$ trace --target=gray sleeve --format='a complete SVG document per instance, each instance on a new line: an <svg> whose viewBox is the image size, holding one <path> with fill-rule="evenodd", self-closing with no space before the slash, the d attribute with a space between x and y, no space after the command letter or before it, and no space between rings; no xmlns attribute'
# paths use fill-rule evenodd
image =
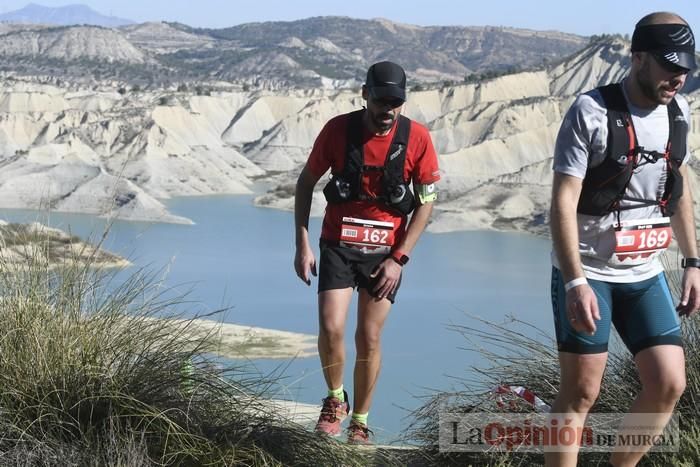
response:
<svg viewBox="0 0 700 467"><path fill-rule="evenodd" d="M606 111L602 104L600 94L595 90L579 96L574 102L567 112L560 128L556 141L553 162L553 171L584 179L589 164L598 165L604 156L607 137L607 122Z"/></svg>

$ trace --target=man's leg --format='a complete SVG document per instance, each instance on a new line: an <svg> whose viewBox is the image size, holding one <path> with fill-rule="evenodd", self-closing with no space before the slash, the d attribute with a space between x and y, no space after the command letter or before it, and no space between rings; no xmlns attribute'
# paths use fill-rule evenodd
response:
<svg viewBox="0 0 700 467"><path fill-rule="evenodd" d="M598 397L601 382L607 361L607 350L612 314L612 292L609 284L601 281L589 280L589 284L595 292L602 320L596 322L596 333L592 336L578 332L573 328L566 307L566 294L563 277L558 269L552 268L552 302L559 353L560 373L560 385L558 394L551 408L551 414L563 414L566 419L570 419L574 428L583 426L588 413ZM545 450L545 464L549 467L576 466L578 454L578 445L561 452Z"/></svg>
<svg viewBox="0 0 700 467"><path fill-rule="evenodd" d="M566 352L559 352L560 370L560 389L551 409L552 414L561 414L573 422L567 425L576 429L583 426L588 413L598 397L601 381L607 361L607 352L592 354L578 354ZM545 465L551 467L573 467L577 466L578 447L570 450L560 451L549 451L545 448Z"/></svg>
<svg viewBox="0 0 700 467"><path fill-rule="evenodd" d="M366 289L362 288L359 291L357 327L355 335L355 339L357 354L354 372L354 412L364 414L369 411L373 394L379 374L381 362L380 338L383 327L391 307L391 302L385 298L377 301Z"/></svg>
<svg viewBox="0 0 700 467"><path fill-rule="evenodd" d="M620 299L616 306L621 312L616 318L615 326L629 350L633 353L639 374L642 389L630 408L629 413L660 414L656 416L644 416L643 423L657 426L657 430L650 430L649 434L659 434L667 423L677 402L685 388L685 361L680 332L680 323L664 273L641 282L619 285ZM614 466L636 465L646 452L614 452L610 459ZM640 416L631 415L624 420L620 430L622 435L630 433L624 426L641 425L633 419ZM638 428L635 434L639 434Z"/></svg>
<svg viewBox="0 0 700 467"><path fill-rule="evenodd" d="M330 289L319 292L319 328L318 347L324 376L328 389L328 396L323 399L323 404L315 430L331 436L338 436L342 433L341 426L342 422L349 412L349 401L345 400L346 395L341 388L343 380L345 353L344 334L346 318L352 295L352 288L344 288L342 289Z"/></svg>
<svg viewBox="0 0 700 467"><path fill-rule="evenodd" d="M345 356L345 346L344 342L345 326L348 310L352 297L353 288L345 288L343 289L333 289L319 292L319 325L318 348L324 376L328 389L338 389L343 383L343 379Z"/></svg>
<svg viewBox="0 0 700 467"><path fill-rule="evenodd" d="M669 421L676 404L685 389L686 380L685 373L685 362L683 348L675 345L659 345L642 350L636 354L635 359L638 368L642 389L630 408L630 413L645 413L644 424L657 425L658 429L643 434L655 435L662 432L664 427ZM643 446L643 451L638 447L634 447L638 452L616 450L611 457L611 463L616 467L635 466L648 450L649 446ZM639 430L631 432L621 427L620 434L640 434Z"/></svg>

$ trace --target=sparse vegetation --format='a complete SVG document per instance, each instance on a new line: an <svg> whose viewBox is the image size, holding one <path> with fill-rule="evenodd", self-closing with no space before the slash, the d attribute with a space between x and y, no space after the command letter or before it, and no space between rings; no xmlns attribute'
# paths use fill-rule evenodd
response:
<svg viewBox="0 0 700 467"><path fill-rule="evenodd" d="M589 44L594 44L600 42L608 42L616 39L623 40L629 40L629 35L615 34L601 34L597 35L593 35L589 37Z"/></svg>
<svg viewBox="0 0 700 467"><path fill-rule="evenodd" d="M507 64L522 67L538 66L544 58L557 60L583 47L585 38L569 34L546 32L525 35L518 31L503 27L483 28L457 27L406 28L398 25L391 30L381 21L330 17L318 17L298 21L255 23L220 29L201 29L175 23L168 23L175 31L199 36L204 40L176 49L159 45L158 37L150 39L151 43L135 42L146 50L147 54L135 53L131 47L123 51L124 60L114 60L122 54L107 52L102 56L86 50L81 57L79 46L61 58L59 51L52 50L52 56L25 54L21 45L4 52L0 70L25 75L49 76L75 82L113 80L150 89L184 82L202 82L222 80L265 88L291 87L312 88L318 86L322 77L352 82L363 79L368 63L389 58L404 65L408 71L423 69L435 72L435 81L443 81L445 75L453 76L465 67L475 71L475 75L492 72L507 73ZM31 41L45 33L55 37L72 34L73 26L55 28L37 28L12 32L15 42ZM99 36L103 34L128 44L130 33L101 28L91 28L90 33ZM377 44L383 44L381 51L377 49Z"/></svg>
<svg viewBox="0 0 700 467"><path fill-rule="evenodd" d="M556 346L551 337L537 330L529 324L513 318L508 325L478 320L476 326L453 325L448 328L464 336L468 350L479 352L489 364L474 369L475 380L463 380L462 388L450 393L438 393L426 397L424 404L412 414L413 421L406 434L405 440L421 445L426 464L436 466L479 465L505 467L544 465L542 454L510 453L439 452L439 413L502 412L499 402L508 404L509 410L516 412L533 412L531 406L515 396L498 401L492 390L499 385L525 386L546 401L553 401L558 389L559 367ZM683 321L683 335L686 358L687 388L676 409L680 417L681 429L680 452L652 453L645 457L640 465L649 467L688 466L700 465L700 421L696 402L700 396L700 315ZM613 340L599 398L592 412L603 413L625 413L641 387L633 360L619 341L611 336ZM671 291L677 296L680 290L679 259L667 255L665 261ZM602 465L607 461L608 453L581 453L581 465Z"/></svg>
<svg viewBox="0 0 700 467"><path fill-rule="evenodd" d="M244 364L224 367L208 353L209 338L192 338L188 332L189 321L168 324L150 317L177 314L188 304L186 297L162 288L156 274L141 270L118 282L115 273L94 268L91 264L66 261L54 266L45 255L33 255L18 267L0 262L0 393L1 465L36 466L56 466L249 465L369 465L371 455L317 435L275 413L267 398L280 375L261 376ZM31 236L22 241L46 244L46 238ZM22 229L15 229L16 237L22 237Z"/></svg>
<svg viewBox="0 0 700 467"><path fill-rule="evenodd" d="M511 74L517 73L523 71L522 67L516 65L512 65L505 68L496 70L491 70L480 73L473 73L464 77L464 83L474 83L483 81L506 75Z"/></svg>

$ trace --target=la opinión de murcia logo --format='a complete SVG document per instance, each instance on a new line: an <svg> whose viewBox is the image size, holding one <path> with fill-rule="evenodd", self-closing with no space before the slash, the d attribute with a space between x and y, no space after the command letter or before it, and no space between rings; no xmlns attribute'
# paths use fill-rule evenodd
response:
<svg viewBox="0 0 700 467"><path fill-rule="evenodd" d="M566 414L522 413L440 413L439 426L439 451L444 452L483 452L490 451L547 452L577 450L588 452L604 452L620 450L634 451L677 452L679 448L679 419L675 413L667 426L660 425L654 414L635 414L628 419L626 414L590 414L584 426L577 426Z"/></svg>

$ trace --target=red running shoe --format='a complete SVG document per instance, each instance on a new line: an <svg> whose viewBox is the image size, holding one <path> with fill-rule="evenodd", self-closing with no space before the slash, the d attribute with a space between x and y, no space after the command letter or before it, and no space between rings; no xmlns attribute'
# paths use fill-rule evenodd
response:
<svg viewBox="0 0 700 467"><path fill-rule="evenodd" d="M341 434L341 422L348 416L350 409L347 392L344 391L345 402L340 402L339 398L331 397L327 397L323 399L323 404L319 418L314 431L320 433L324 433L330 436L336 437Z"/></svg>
<svg viewBox="0 0 700 467"><path fill-rule="evenodd" d="M355 420L351 420L350 424L348 428L348 438L347 440L348 444L359 445L368 445L372 444L369 438L369 434L373 434L371 430L369 430L367 426Z"/></svg>

